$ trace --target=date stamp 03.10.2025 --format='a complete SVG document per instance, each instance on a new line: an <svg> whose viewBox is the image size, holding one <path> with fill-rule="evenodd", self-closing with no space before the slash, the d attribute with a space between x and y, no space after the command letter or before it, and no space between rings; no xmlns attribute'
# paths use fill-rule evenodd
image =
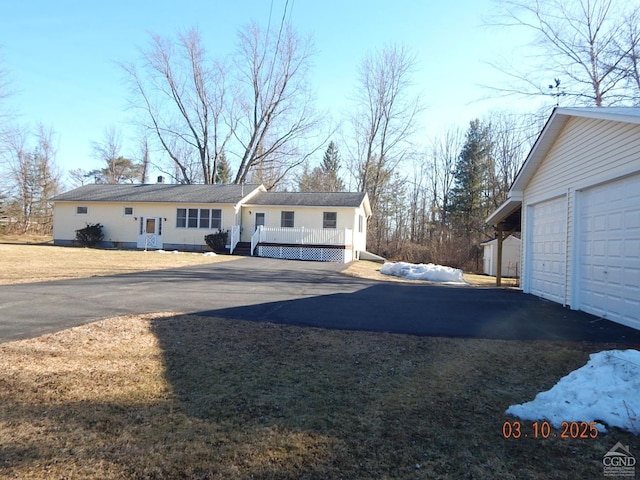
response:
<svg viewBox="0 0 640 480"><path fill-rule="evenodd" d="M574 439L596 439L599 433L596 422L588 422L562 421L559 430L553 429L549 421L536 421L529 423L525 423L518 421L505 421L502 426L502 436L507 439L530 438L536 438L545 439L549 438Z"/></svg>

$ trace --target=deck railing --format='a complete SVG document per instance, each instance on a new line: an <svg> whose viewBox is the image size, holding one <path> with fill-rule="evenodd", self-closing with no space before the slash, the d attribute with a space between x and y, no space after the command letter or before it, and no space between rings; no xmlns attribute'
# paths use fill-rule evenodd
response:
<svg viewBox="0 0 640 480"><path fill-rule="evenodd" d="M235 225L231 227L230 244L230 254L233 254L233 252L240 240L240 227L239 225Z"/></svg>
<svg viewBox="0 0 640 480"><path fill-rule="evenodd" d="M352 246L352 239L353 237L351 229L315 228L308 228L302 227L298 228L268 227L260 226L252 237L252 250L259 243L287 244L288 245L329 245ZM254 236L256 238L254 245Z"/></svg>
<svg viewBox="0 0 640 480"><path fill-rule="evenodd" d="M250 255L253 256L256 247L259 242L260 234L261 229L263 228L262 226L258 226L257 230L254 232L251 238L251 248Z"/></svg>

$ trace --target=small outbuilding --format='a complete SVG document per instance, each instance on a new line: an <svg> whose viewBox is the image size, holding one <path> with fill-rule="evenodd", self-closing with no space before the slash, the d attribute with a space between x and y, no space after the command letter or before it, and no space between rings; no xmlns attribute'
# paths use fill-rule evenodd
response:
<svg viewBox="0 0 640 480"><path fill-rule="evenodd" d="M503 240L502 262L501 275L505 277L517 278L520 274L520 268L521 240L512 235ZM492 277L497 275L498 255L498 239L493 239L484 242L480 245L483 247L483 273Z"/></svg>
<svg viewBox="0 0 640 480"><path fill-rule="evenodd" d="M513 219L517 219L522 238L521 283L523 291L640 330L640 108L600 107L596 108L555 108L516 177L505 202L487 219L487 223L495 226L499 236L504 232L513 231Z"/></svg>

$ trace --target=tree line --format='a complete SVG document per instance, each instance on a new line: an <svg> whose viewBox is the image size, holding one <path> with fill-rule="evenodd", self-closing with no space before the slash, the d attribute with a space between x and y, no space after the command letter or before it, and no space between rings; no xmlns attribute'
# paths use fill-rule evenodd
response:
<svg viewBox="0 0 640 480"><path fill-rule="evenodd" d="M369 249L388 257L424 262L430 261L473 269L479 267L479 242L494 235L483 221L504 199L510 185L550 110L517 116L502 112L471 120L465 131L453 128L430 140L427 148L416 146L417 120L424 109L423 100L414 93L415 56L407 46L391 44L373 50L360 61L348 111L339 127L331 127L325 115L316 108L310 82L314 48L312 40L299 34L286 20L286 10L279 24L263 27L253 22L238 31L235 51L224 57L212 58L196 28L168 37L152 34L136 60L119 64L128 82L137 135L135 152L123 153L121 133L114 127L107 127L102 138L92 142L93 158L100 161L101 168L67 172L72 184L99 183L145 183L152 167L178 183L262 183L270 190L329 191L355 190L368 192L374 214L369 223ZM493 22L504 28L526 29L534 38L525 51L545 60L524 72L501 60L493 65L505 74L507 87L491 87L497 95L540 96L548 99L547 105L637 105L640 101L638 3L607 0L541 0L534 2L503 0ZM49 231L51 214L47 199L61 188L61 174L56 167L51 130L39 125L36 129L7 128L0 133L3 172L10 181L3 183L0 192L5 226L20 231ZM0 99L8 91L0 71Z"/></svg>

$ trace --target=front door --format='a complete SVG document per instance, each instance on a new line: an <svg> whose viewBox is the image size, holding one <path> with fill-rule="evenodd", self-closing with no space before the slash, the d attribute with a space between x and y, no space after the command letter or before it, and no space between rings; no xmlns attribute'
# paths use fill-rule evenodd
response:
<svg viewBox="0 0 640 480"><path fill-rule="evenodd" d="M257 230L259 226L264 226L265 224L265 220L266 216L265 212L256 212L255 215L255 226L254 231L256 231Z"/></svg>
<svg viewBox="0 0 640 480"><path fill-rule="evenodd" d="M158 217L140 217L139 222L139 232L137 246L138 248L151 249L163 249L162 230L162 218Z"/></svg>

